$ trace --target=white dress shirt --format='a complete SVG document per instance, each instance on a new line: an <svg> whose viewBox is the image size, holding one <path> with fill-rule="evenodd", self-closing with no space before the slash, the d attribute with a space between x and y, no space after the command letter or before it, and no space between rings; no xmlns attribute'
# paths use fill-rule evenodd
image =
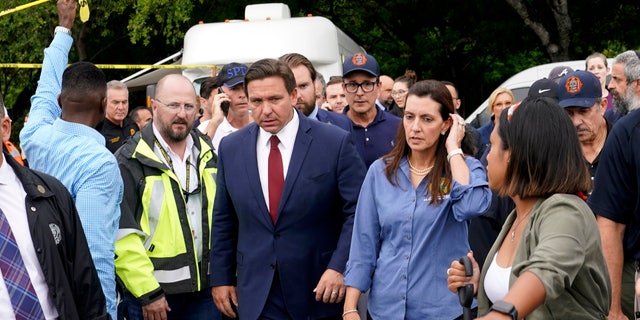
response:
<svg viewBox="0 0 640 320"><path fill-rule="evenodd" d="M212 146L213 144L215 155L216 153L217 156L220 143L221 140L226 136L240 129L238 129L232 126L229 122L225 116L222 121L217 128L215 133L212 139Z"/></svg>
<svg viewBox="0 0 640 320"><path fill-rule="evenodd" d="M47 284L36 254L29 230L28 222L26 213L25 202L26 193L21 182L20 182L12 168L7 164L3 154L1 152L2 162L0 169L0 206L10 225L21 255L46 319L55 319L59 316L53 301L49 295ZM4 280L4 276L0 280L0 319L9 319L14 320L15 316L9 295Z"/></svg>
<svg viewBox="0 0 640 320"><path fill-rule="evenodd" d="M260 128L256 146L256 150L259 176L264 198L268 209L269 209L268 167L268 161L270 150L270 139L272 134ZM288 169L292 154L299 126L299 120L297 112L294 111L292 120L288 123L276 134L280 140L279 147L283 163L284 182L286 183Z"/></svg>
<svg viewBox="0 0 640 320"><path fill-rule="evenodd" d="M186 142L187 142L184 153L183 158L181 158L173 151L162 137L153 123L153 131L155 136L162 147L169 157L173 165L173 171L178 179L181 189L190 193L195 191L198 187L200 177L196 166L198 161L199 151L195 146L191 135L187 135ZM196 249L197 261L201 261L203 248L202 239L202 204L201 191L196 194L189 194L187 202L188 217ZM172 167L162 153L156 144L154 144L154 152L167 166ZM185 187L186 183L186 173L187 167L190 171L189 176L189 186Z"/></svg>

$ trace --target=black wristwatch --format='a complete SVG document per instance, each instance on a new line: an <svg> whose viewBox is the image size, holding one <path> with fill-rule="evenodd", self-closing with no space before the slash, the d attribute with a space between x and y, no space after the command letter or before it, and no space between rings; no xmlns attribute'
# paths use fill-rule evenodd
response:
<svg viewBox="0 0 640 320"><path fill-rule="evenodd" d="M510 303L500 300L498 301L497 301L490 307L489 311L496 311L510 316L512 320L517 320L518 318L518 313L514 305Z"/></svg>

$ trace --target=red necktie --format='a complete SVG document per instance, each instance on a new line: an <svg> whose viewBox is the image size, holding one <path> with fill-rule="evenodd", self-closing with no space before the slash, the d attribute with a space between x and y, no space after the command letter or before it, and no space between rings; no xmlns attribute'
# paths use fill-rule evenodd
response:
<svg viewBox="0 0 640 320"><path fill-rule="evenodd" d="M268 161L268 178L269 200L270 215L273 223L275 224L284 185L284 179L282 157L278 145L280 141L276 135L272 135L270 139L270 151Z"/></svg>

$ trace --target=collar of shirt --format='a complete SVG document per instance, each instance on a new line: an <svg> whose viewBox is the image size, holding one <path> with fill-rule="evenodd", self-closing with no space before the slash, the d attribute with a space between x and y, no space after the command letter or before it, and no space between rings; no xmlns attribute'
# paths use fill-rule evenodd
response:
<svg viewBox="0 0 640 320"><path fill-rule="evenodd" d="M162 152L155 143L153 148L154 152L162 162L172 169L183 189L189 192L193 192L198 187L198 183L197 158L199 155L199 150L194 147L194 141L190 133L187 137L185 150L183 158L181 158L173 151L162 137L154 123L152 128L155 136L160 145L165 151L173 164L173 166L170 165ZM189 170L189 180L187 177L187 170ZM187 187L187 180L189 182Z"/></svg>
<svg viewBox="0 0 640 320"><path fill-rule="evenodd" d="M226 117L224 117L221 123L218 127L216 133L217 135L219 133L225 135L225 136L238 130L238 129L232 126Z"/></svg>
<svg viewBox="0 0 640 320"><path fill-rule="evenodd" d="M368 128L375 124L379 122L381 122L387 119L387 112L382 110L378 107L376 105L376 115L373 120L367 127ZM346 116L347 112L350 108L347 104L343 110L343 114ZM360 127L362 126L355 124L351 119L350 121L352 126L355 127Z"/></svg>
<svg viewBox="0 0 640 320"><path fill-rule="evenodd" d="M315 105L314 109L307 117L311 119L318 120L319 120L317 114L318 116L318 107L319 106Z"/></svg>
<svg viewBox="0 0 640 320"><path fill-rule="evenodd" d="M99 132L93 128L90 127L83 124L68 122L59 118L54 120L53 126L54 130L55 130L72 135L79 136L85 136L95 140L98 143L104 146L106 144L104 136Z"/></svg>
<svg viewBox="0 0 640 320"><path fill-rule="evenodd" d="M285 149L292 150L294 145L296 136L299 126L299 120L298 113L294 107L293 117L292 120L288 123L276 134L278 137L283 148ZM269 147L269 141L272 135L272 134L261 128L260 127L257 145Z"/></svg>
<svg viewBox="0 0 640 320"><path fill-rule="evenodd" d="M289 165L291 158L300 120L298 110L293 106L293 118L276 134L280 141L280 145L279 149L281 153L283 168L283 174L286 180ZM257 139L256 146L256 151L257 161L260 183L267 208L269 207L268 178L268 159L270 151L270 139L272 134L260 128Z"/></svg>

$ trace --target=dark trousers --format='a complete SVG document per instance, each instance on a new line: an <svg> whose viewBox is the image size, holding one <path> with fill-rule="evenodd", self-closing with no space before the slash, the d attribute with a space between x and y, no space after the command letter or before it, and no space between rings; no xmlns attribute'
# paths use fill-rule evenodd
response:
<svg viewBox="0 0 640 320"><path fill-rule="evenodd" d="M264 307L258 319L261 320L283 320L288 319L293 320L293 317L288 313L278 273L276 271L273 279L271 288ZM341 320L342 318L340 314L335 316L318 319L315 320Z"/></svg>
<svg viewBox="0 0 640 320"><path fill-rule="evenodd" d="M166 295L165 297L171 309L167 314L167 320L221 320L222 316L213 301L211 293L211 287L198 292L180 294ZM142 307L135 297L128 292L124 292L123 300L118 307L118 319L137 320L143 320Z"/></svg>

